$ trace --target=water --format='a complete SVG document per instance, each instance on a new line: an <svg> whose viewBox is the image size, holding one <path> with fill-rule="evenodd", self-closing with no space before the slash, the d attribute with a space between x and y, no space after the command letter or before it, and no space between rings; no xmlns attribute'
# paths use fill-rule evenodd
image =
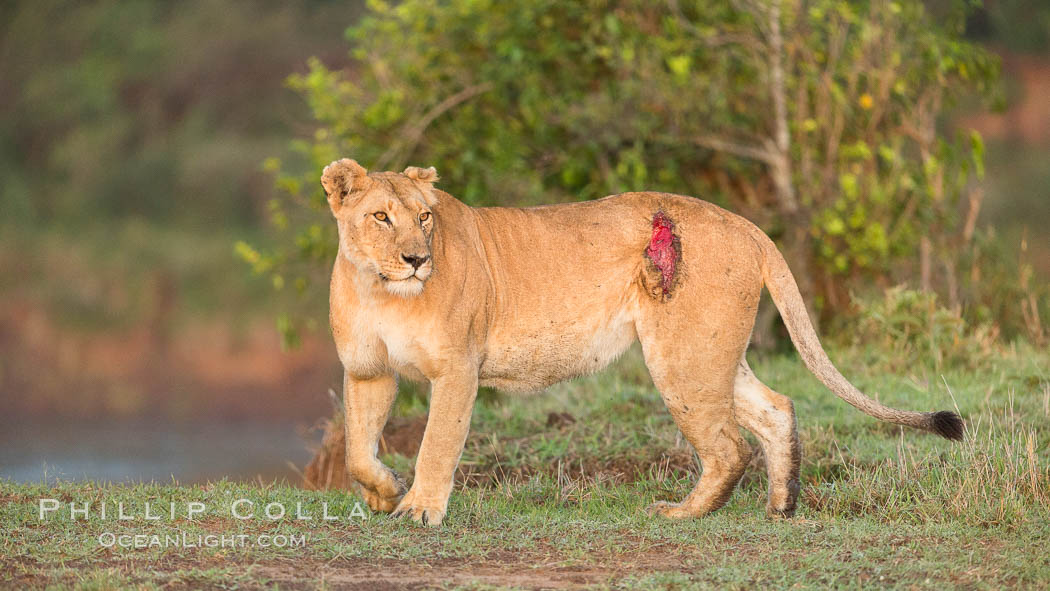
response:
<svg viewBox="0 0 1050 591"><path fill-rule="evenodd" d="M70 424L20 422L0 425L0 478L23 482L52 482L57 479L114 482L154 482L188 484L218 479L271 481L275 479L298 483L300 478L289 462L302 469L320 440L320 432L305 433L297 424L240 422L232 423L165 423L125 422Z"/></svg>

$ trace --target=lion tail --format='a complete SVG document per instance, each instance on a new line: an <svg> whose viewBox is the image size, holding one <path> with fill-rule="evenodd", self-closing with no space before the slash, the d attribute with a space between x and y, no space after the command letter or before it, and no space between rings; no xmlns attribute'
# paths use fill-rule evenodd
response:
<svg viewBox="0 0 1050 591"><path fill-rule="evenodd" d="M957 413L949 411L924 412L904 411L885 406L867 396L848 381L834 366L821 345L812 324L796 282L785 260L773 242L759 230L759 242L763 255L762 271L765 284L784 321L792 341L807 368L827 387L839 397L866 414L881 420L925 430L952 440L962 440L964 431L963 421Z"/></svg>

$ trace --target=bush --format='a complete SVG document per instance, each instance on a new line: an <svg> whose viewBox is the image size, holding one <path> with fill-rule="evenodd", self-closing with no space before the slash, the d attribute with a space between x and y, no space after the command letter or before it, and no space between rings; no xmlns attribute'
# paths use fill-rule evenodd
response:
<svg viewBox="0 0 1050 591"><path fill-rule="evenodd" d="M286 199L272 203L271 214L287 245L252 260L278 286L315 284L334 252L335 231L317 180L322 166L339 157L351 156L371 170L400 170L407 164L437 166L445 189L471 205L520 205L593 198L628 190L658 190L700 196L752 218L782 244L807 300L837 311L847 308L848 293L830 293L879 277L895 283L923 237L931 237L936 253L951 252L959 199L967 185L982 174L983 145L977 135L944 133L935 122L956 98L975 91L990 95L999 69L995 57L962 39L963 18L932 18L919 0L852 3L830 0L741 3L730 1L680 2L527 0L509 3L488 0L406 1L395 4L372 0L367 15L348 30L354 67L342 72L312 59L308 73L290 77L290 85L308 101L318 125L312 137L293 142L290 158L268 162Z"/></svg>
<svg viewBox="0 0 1050 591"><path fill-rule="evenodd" d="M900 369L916 364L938 370L944 367L965 366L976 367L994 351L999 331L987 323L969 324L958 310L952 310L940 305L936 294L897 286L887 290L880 296L855 298L856 314L851 333L853 346L896 352L886 363L901 363Z"/></svg>

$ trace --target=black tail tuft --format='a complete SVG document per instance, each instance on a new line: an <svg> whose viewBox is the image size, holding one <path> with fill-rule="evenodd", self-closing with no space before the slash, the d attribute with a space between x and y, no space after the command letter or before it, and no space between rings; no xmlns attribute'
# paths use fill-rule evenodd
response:
<svg viewBox="0 0 1050 591"><path fill-rule="evenodd" d="M928 429L932 432L951 440L960 441L963 439L964 431L964 423L960 416L954 412L948 411L937 411L929 414L929 420Z"/></svg>

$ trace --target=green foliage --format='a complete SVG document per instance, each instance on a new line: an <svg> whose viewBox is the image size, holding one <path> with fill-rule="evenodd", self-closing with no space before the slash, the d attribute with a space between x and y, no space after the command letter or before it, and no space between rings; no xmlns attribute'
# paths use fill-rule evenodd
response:
<svg viewBox="0 0 1050 591"><path fill-rule="evenodd" d="M1031 53L1044 52L1050 48L1050 4L1039 0L995 0L976 3L982 5L970 18L967 24L968 35L974 38L990 41L1013 51ZM930 3L935 5L944 3L944 0Z"/></svg>
<svg viewBox="0 0 1050 591"><path fill-rule="evenodd" d="M814 212L811 233L820 267L829 275L888 275L898 281L909 278L907 273L895 273L901 262L913 258L922 236L931 237L943 251L957 227L957 204L971 184L983 175L983 145L977 133L944 134L937 126L941 112L965 93L976 91L992 98L999 64L989 53L961 40L962 18L933 22L921 2L876 1L862 4L827 0L808 3L807 13L793 21L799 42L789 54L798 71L790 79L788 96L794 97L794 160L797 164L796 184L800 200Z"/></svg>
<svg viewBox="0 0 1050 591"><path fill-rule="evenodd" d="M326 50L338 37L340 24L332 25L334 13L343 18L355 11L318 0L290 5L270 0L251 4L193 0L173 4L152 0L109 0L85 3L42 1L5 2L0 9L0 172L0 221L20 224L59 225L78 231L86 223L105 223L128 217L146 218L152 222L213 229L255 221L269 191L257 165L286 141L296 97L280 87L280 81L309 54Z"/></svg>
<svg viewBox="0 0 1050 591"><path fill-rule="evenodd" d="M1040 253L1032 253L1027 237L1023 234L1016 250L1010 242L993 227L976 232L971 247L960 257L962 274L960 282L961 299L969 303L968 316L977 322L994 323L1009 338L1023 337L1035 345L1046 345L1048 335L1047 321L1050 317L1050 284L1038 277L1032 263Z"/></svg>
<svg viewBox="0 0 1050 591"><path fill-rule="evenodd" d="M918 0L847 3L830 0L785 3L783 16L785 83L792 175L802 206L801 217L789 213L773 194L765 159L711 146L711 136L769 152L773 127L768 30L764 9L742 10L733 1L652 3L635 0L568 3L546 0L504 3L488 0L406 1L398 4L370 1L368 14L346 32L354 67L343 72L311 59L308 72L288 79L310 106L318 125L312 138L293 142L290 162L269 161L286 200L270 210L275 226L287 234L286 247L263 255L285 277L284 266L327 264L332 252L315 241L334 243L334 231L317 179L321 167L338 157L352 156L371 170L398 170L408 164L437 166L445 189L473 205L519 205L594 198L621 191L648 189L697 195L726 205L758 221L776 237L790 222L810 225L809 255L825 275L888 275L914 253L921 235L947 236L955 229L955 203L981 165L980 139L943 137L935 124L943 108L965 92L991 93L998 64L990 55L961 39L962 19L932 20Z"/></svg>
<svg viewBox="0 0 1050 591"><path fill-rule="evenodd" d="M897 369L915 365L937 369L945 367L977 367L993 353L997 331L987 324L970 325L957 310L951 310L939 305L936 294L907 289L901 285L887 290L881 296L854 300L858 310L851 336L855 345L862 348L873 347L879 356L888 357Z"/></svg>

